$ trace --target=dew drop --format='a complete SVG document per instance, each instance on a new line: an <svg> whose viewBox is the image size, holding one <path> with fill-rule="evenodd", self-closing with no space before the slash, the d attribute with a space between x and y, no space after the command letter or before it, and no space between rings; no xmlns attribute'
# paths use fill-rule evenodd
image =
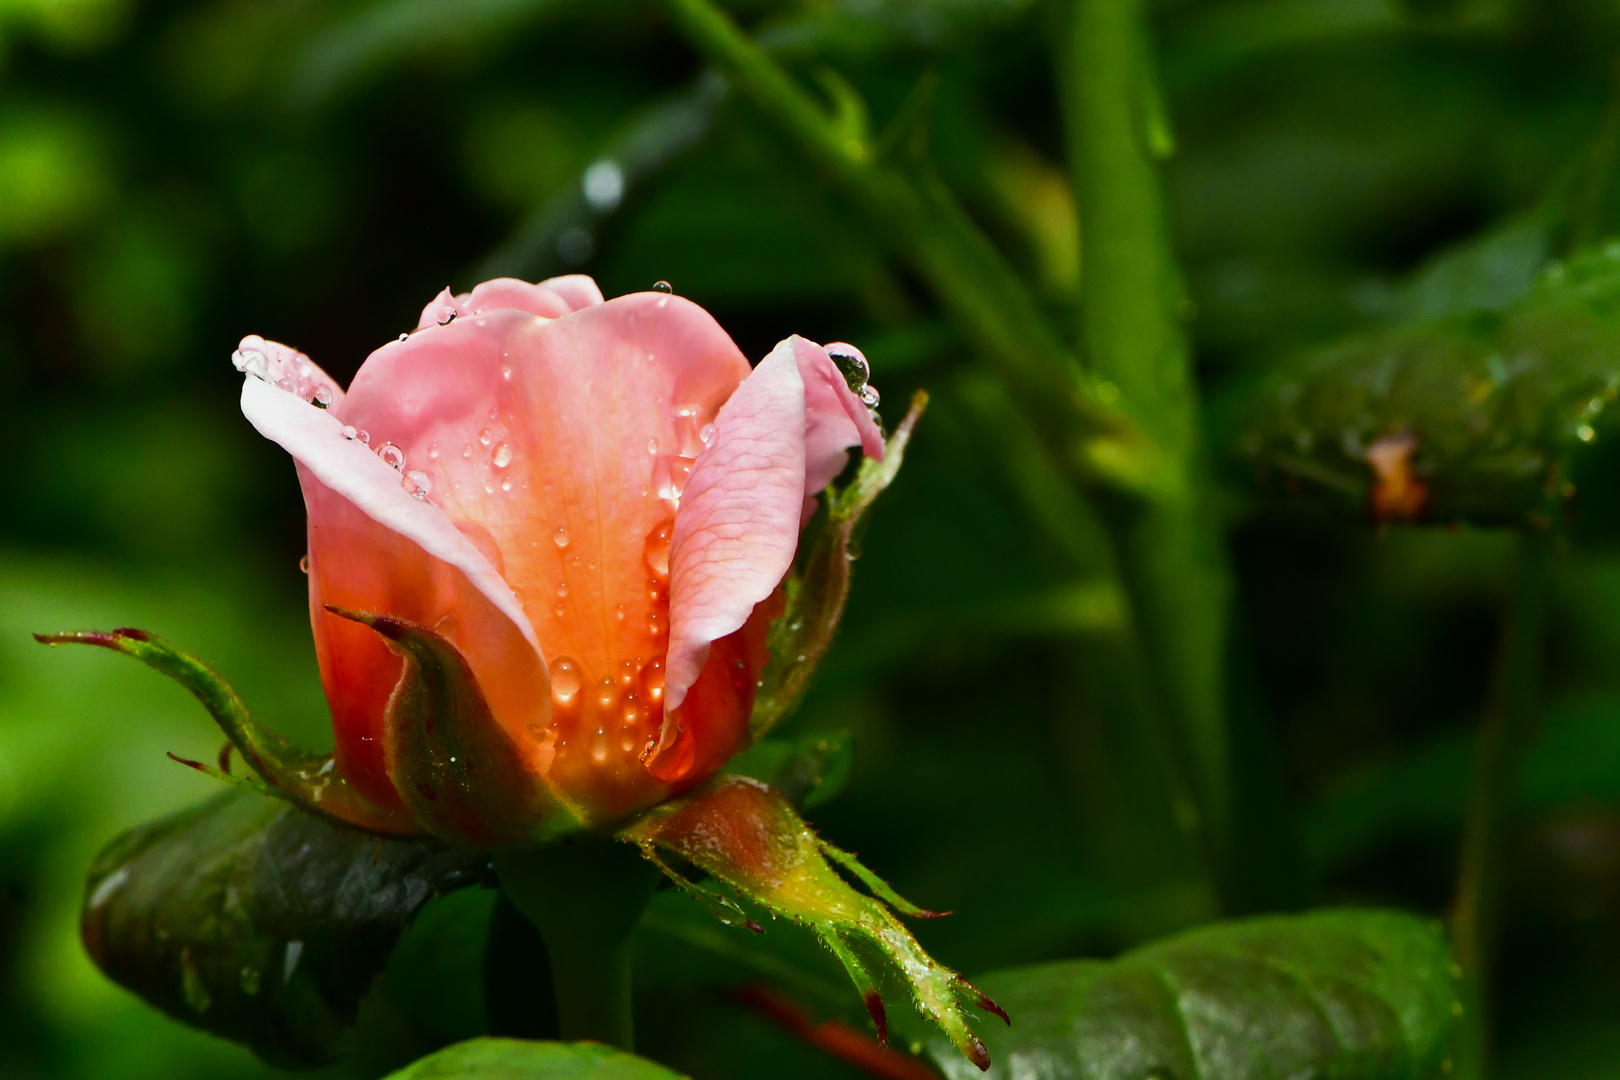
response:
<svg viewBox="0 0 1620 1080"><path fill-rule="evenodd" d="M668 294L673 294L673 287L668 281L660 280L654 283L652 287L653 291Z"/></svg>
<svg viewBox="0 0 1620 1080"><path fill-rule="evenodd" d="M502 442L494 451L492 457L492 464L497 468L505 468L510 465L513 458L513 452L508 442Z"/></svg>
<svg viewBox="0 0 1620 1080"><path fill-rule="evenodd" d="M429 459L435 461L439 459L440 455L440 449L438 443L432 443L429 448L428 455Z"/></svg>
<svg viewBox="0 0 1620 1080"><path fill-rule="evenodd" d="M496 482L492 479L486 479L483 483L483 488L487 494L493 494L496 489Z"/></svg>
<svg viewBox="0 0 1620 1080"><path fill-rule="evenodd" d="M565 583L557 585L556 595L561 599L566 598L569 594L569 586Z"/></svg>
<svg viewBox="0 0 1620 1080"><path fill-rule="evenodd" d="M567 548L570 542L568 530L564 527L559 527L555 532L553 536L554 543L560 548Z"/></svg>
<svg viewBox="0 0 1620 1080"><path fill-rule="evenodd" d="M626 610L625 605L621 604L616 606L616 617L617 621L622 622L626 619Z"/></svg>
<svg viewBox="0 0 1620 1080"><path fill-rule="evenodd" d="M381 459L390 467L396 470L403 470L406 460L404 452L394 444L386 442L375 451Z"/></svg>
<svg viewBox="0 0 1620 1080"><path fill-rule="evenodd" d="M426 498L431 488L431 477L426 473L419 470L409 470L402 479L402 485L409 494L420 500Z"/></svg>
<svg viewBox="0 0 1620 1080"><path fill-rule="evenodd" d="M299 559L299 567L302 572L307 575L310 571L309 555L307 553Z"/></svg>
<svg viewBox="0 0 1620 1080"><path fill-rule="evenodd" d="M326 409L331 405L332 397L330 390L324 386L317 386L314 390L311 397L311 404L321 409Z"/></svg>
<svg viewBox="0 0 1620 1080"><path fill-rule="evenodd" d="M369 433L362 429L357 431L356 438L361 444L369 446L370 438Z"/></svg>
<svg viewBox="0 0 1620 1080"><path fill-rule="evenodd" d="M699 434L700 440L704 446L708 446L712 444L716 434L717 428L715 424L710 423L703 426Z"/></svg>
<svg viewBox="0 0 1620 1080"><path fill-rule="evenodd" d="M828 350L828 354L843 375L850 390L858 392L866 385L870 378L870 368L863 356L853 351L847 352L835 348Z"/></svg>
<svg viewBox="0 0 1620 1080"><path fill-rule="evenodd" d="M668 578L670 569L669 560L674 518L670 517L654 528L647 536L644 543L644 558L650 570L660 579Z"/></svg>
<svg viewBox="0 0 1620 1080"><path fill-rule="evenodd" d="M657 438L653 438L648 440L647 449L648 455L657 455L659 448L659 444Z"/></svg>
<svg viewBox="0 0 1620 1080"><path fill-rule="evenodd" d="M478 438L481 445L488 447L493 443L493 434L486 428L480 431Z"/></svg>
<svg viewBox="0 0 1620 1080"><path fill-rule="evenodd" d="M470 459L473 451L472 445L469 443L464 446L462 454L464 459Z"/></svg>
<svg viewBox="0 0 1620 1080"><path fill-rule="evenodd" d="M876 388L868 384L862 387L859 392L860 399L865 406L870 409L875 409L879 407L881 399L880 395Z"/></svg>
<svg viewBox="0 0 1620 1080"><path fill-rule="evenodd" d="M408 332L406 333L401 333L396 341L400 342L405 342L409 336Z"/></svg>
<svg viewBox="0 0 1620 1080"><path fill-rule="evenodd" d="M603 678L597 688L597 702L604 709L610 708L616 703L618 696L618 688L614 679L610 678Z"/></svg>
<svg viewBox="0 0 1620 1080"><path fill-rule="evenodd" d="M632 734L626 734L621 741L620 746L622 752L628 754L634 751L636 743L636 737Z"/></svg>
<svg viewBox="0 0 1620 1080"><path fill-rule="evenodd" d="M625 686L629 686L634 681L640 670L640 666L636 661L626 660L621 664L619 678L620 683Z"/></svg>
<svg viewBox="0 0 1620 1080"><path fill-rule="evenodd" d="M578 662L567 656L556 658L551 667L551 683L553 695L560 703L565 704L571 702L581 689L582 681Z"/></svg>
<svg viewBox="0 0 1620 1080"><path fill-rule="evenodd" d="M509 366L503 366L502 371L503 380L510 381L513 375L513 369Z"/></svg>
<svg viewBox="0 0 1620 1080"><path fill-rule="evenodd" d="M511 491L514 483L510 477L506 477L501 482L500 486L502 491Z"/></svg>
<svg viewBox="0 0 1620 1080"><path fill-rule="evenodd" d="M357 429L351 425L345 425L341 431L342 436L348 440L353 440L357 438Z"/></svg>

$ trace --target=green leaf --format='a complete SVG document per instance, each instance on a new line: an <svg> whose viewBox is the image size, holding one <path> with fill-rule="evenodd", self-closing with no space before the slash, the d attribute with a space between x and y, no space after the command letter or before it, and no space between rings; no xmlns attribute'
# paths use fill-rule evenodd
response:
<svg viewBox="0 0 1620 1080"><path fill-rule="evenodd" d="M1608 406L1620 395L1620 245L1564 264L1552 263L1530 292L1500 315L1478 310L1470 316L1408 325L1342 341L1230 393L1216 412L1216 436L1262 490L1293 506L1432 522L1548 526L1576 492L1568 480L1571 466L1612 428ZM1404 490L1407 500L1379 498Z"/></svg>
<svg viewBox="0 0 1620 1080"><path fill-rule="evenodd" d="M450 1046L390 1075L386 1080L680 1080L679 1075L645 1059L594 1043L565 1043L496 1038L477 1038Z"/></svg>
<svg viewBox="0 0 1620 1080"><path fill-rule="evenodd" d="M91 956L108 976L180 1021L247 1045L271 1064L289 1067L323 1064L338 1057L341 1038L403 929L429 897L479 881L487 872L487 857L429 840L383 840L341 828L275 800L239 790L225 792L193 809L138 827L111 842L91 865L81 919L82 938Z"/></svg>
<svg viewBox="0 0 1620 1080"><path fill-rule="evenodd" d="M1438 924L1396 912L1345 909L1209 925L1139 949L1113 961L1070 961L1006 970L977 980L1014 1018L1010 1029L988 1029L985 1038L993 1063L989 1077L1187 1080L1202 1078L1330 1077L1387 1080L1433 1076L1446 1069L1457 1000L1451 958ZM950 1080L980 1076L935 1035L929 1051Z"/></svg>

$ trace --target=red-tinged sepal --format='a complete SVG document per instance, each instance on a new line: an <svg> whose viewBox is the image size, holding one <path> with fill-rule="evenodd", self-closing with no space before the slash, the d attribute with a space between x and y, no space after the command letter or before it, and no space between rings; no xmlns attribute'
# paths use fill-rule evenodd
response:
<svg viewBox="0 0 1620 1080"><path fill-rule="evenodd" d="M884 460L864 459L851 483L840 490L826 489L827 517L821 531L805 559L803 574L791 573L784 585L784 610L772 623L767 641L771 659L762 674L749 723L752 738L760 738L798 703L836 631L849 593L855 531L867 510L898 474L909 439L927 404L927 393L918 390L907 413L886 442Z"/></svg>
<svg viewBox="0 0 1620 1080"><path fill-rule="evenodd" d="M453 643L428 628L404 619L328 606L326 610L374 629L405 662L398 682L390 698L384 722L384 760L388 776L414 818L431 833L454 843L481 848L529 847L582 827L583 813L550 785L534 760L534 753L517 742L494 717L469 663Z"/></svg>
<svg viewBox="0 0 1620 1080"><path fill-rule="evenodd" d="M984 1070L989 1066L988 1052L971 1030L963 1000L1005 1018L1005 1014L969 982L930 958L883 900L911 914L929 915L904 900L852 856L823 842L780 794L758 781L739 776L723 776L695 792L653 808L619 831L620 838L637 845L679 885L714 904L730 904L721 917L739 923L742 909L713 890L688 881L662 861L661 851L681 858L777 916L788 917L812 929L843 964L862 995L881 1037L886 1037L886 1018L877 982L859 959L863 950L885 955L911 987L917 1010L938 1025L966 1058ZM858 892L829 865L829 857L865 882L881 899Z"/></svg>
<svg viewBox="0 0 1620 1080"><path fill-rule="evenodd" d="M258 780L230 774L223 754L220 768L172 755L177 761L226 782L278 797L336 824L390 837L417 835L423 831L414 821L370 803L337 774L332 757L309 752L255 722L243 701L222 678L200 661L160 637L141 630L124 628L106 632L85 631L34 635L42 644L86 644L108 648L132 657L180 683L199 700L256 775Z"/></svg>

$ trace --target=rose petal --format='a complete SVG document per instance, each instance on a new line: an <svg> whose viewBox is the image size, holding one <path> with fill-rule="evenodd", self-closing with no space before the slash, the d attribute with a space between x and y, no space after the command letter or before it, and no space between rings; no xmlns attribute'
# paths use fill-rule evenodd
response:
<svg viewBox="0 0 1620 1080"><path fill-rule="evenodd" d="M793 341L785 341L766 357L718 412L713 438L695 463L675 519L671 551L670 642L667 662L666 713L679 706L706 663L711 643L742 628L756 606L770 595L791 566L797 544L806 473L806 391Z"/></svg>
<svg viewBox="0 0 1620 1080"><path fill-rule="evenodd" d="M575 311L588 307L604 303L604 297L593 278L583 274L574 274L554 277L541 282L539 286L549 290L559 296Z"/></svg>
<svg viewBox="0 0 1620 1080"><path fill-rule="evenodd" d="M848 461L848 448L859 444L866 456L881 461L885 452L882 434L867 408L853 390L825 348L796 335L789 339L804 383L807 418L806 433L806 471L802 520L808 520L815 508L815 496L843 471ZM840 348L859 355L853 347L841 344Z"/></svg>
<svg viewBox="0 0 1620 1080"><path fill-rule="evenodd" d="M466 305L472 314L481 314L503 309L515 309L546 318L553 318L570 313L574 308L563 296L543 285L526 282L513 278L497 278L477 284L469 296Z"/></svg>

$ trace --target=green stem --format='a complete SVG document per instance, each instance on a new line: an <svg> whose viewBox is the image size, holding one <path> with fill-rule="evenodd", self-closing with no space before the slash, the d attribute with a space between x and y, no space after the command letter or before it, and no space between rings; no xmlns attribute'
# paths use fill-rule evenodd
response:
<svg viewBox="0 0 1620 1080"><path fill-rule="evenodd" d="M1480 732L1470 804L1464 827L1457 894L1452 916L1453 949L1462 973L1461 998L1463 1013L1456 1074L1460 1080L1479 1080L1486 1072L1487 1041L1485 985L1492 963L1504 854L1514 814L1520 763L1535 730L1543 659L1543 628L1553 540L1539 533L1521 537L1516 580L1504 621L1491 707Z"/></svg>
<svg viewBox="0 0 1620 1080"><path fill-rule="evenodd" d="M516 908L537 927L546 945L556 997L560 1035L565 1040L591 1040L627 1050L633 1049L632 974L632 934L661 877L633 846L587 836L547 847L496 852L495 865L503 890Z"/></svg>
<svg viewBox="0 0 1620 1080"><path fill-rule="evenodd" d="M1216 516L1211 508L1190 349L1182 326L1186 302L1174 257L1157 160L1169 151L1169 137L1163 123L1141 0L1071 0L1064 9L1058 51L1059 80L1082 239L1084 290L1079 327L1094 374L1115 384L1162 454L1162 483L1153 498L1121 508L1111 522L1147 655L1177 754L1198 795L1199 827L1209 865L1218 871L1230 821L1224 671L1229 584Z"/></svg>
<svg viewBox="0 0 1620 1080"><path fill-rule="evenodd" d="M1100 388L1052 330L1030 290L939 179L921 168L904 169L832 119L775 61L708 0L660 0L679 31L737 86L738 90L795 142L811 163L830 177L898 254L929 285L955 323L1000 374L1042 409L1067 408L1067 420L1078 418L1088 430L1110 434L1111 453L1082 457L1095 473L1127 487L1151 486L1158 458L1116 400L1111 388Z"/></svg>

